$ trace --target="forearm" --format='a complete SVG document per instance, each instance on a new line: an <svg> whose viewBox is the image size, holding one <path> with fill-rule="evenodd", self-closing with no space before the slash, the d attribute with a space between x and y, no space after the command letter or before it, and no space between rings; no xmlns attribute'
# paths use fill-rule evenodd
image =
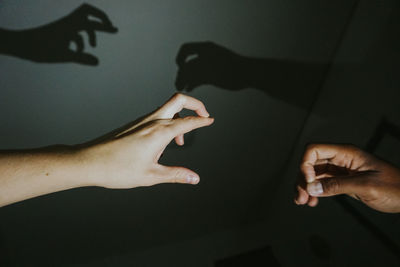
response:
<svg viewBox="0 0 400 267"><path fill-rule="evenodd" d="M56 147L26 151L6 151L0 152L0 207L23 200L50 193L78 187L93 185L90 181L91 173L90 164L86 164L85 160L80 151L66 146Z"/></svg>

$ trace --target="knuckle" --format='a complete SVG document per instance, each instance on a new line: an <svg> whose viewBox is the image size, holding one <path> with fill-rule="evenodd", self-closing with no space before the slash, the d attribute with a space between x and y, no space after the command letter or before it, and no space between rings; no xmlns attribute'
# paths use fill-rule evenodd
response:
<svg viewBox="0 0 400 267"><path fill-rule="evenodd" d="M184 95L183 94L178 92L179 93L176 93L174 94L173 99L176 101L182 101L184 99Z"/></svg>
<svg viewBox="0 0 400 267"><path fill-rule="evenodd" d="M156 136L157 136L163 133L165 129L166 126L165 125L161 120L157 120L155 121L154 121L150 124L144 129L143 134L147 135Z"/></svg>
<svg viewBox="0 0 400 267"><path fill-rule="evenodd" d="M187 116L181 119L185 122L187 122L191 121L195 118L193 116Z"/></svg>
<svg viewBox="0 0 400 267"><path fill-rule="evenodd" d="M380 194L380 192L376 186L368 186L365 191L366 191L367 194L370 199L375 199L379 198Z"/></svg>
<svg viewBox="0 0 400 267"><path fill-rule="evenodd" d="M362 180L362 185L364 189L363 191L371 198L374 199L379 197L380 191L376 182L371 179L367 178L366 178Z"/></svg>
<svg viewBox="0 0 400 267"><path fill-rule="evenodd" d="M182 178L183 176L184 178L184 171L180 169L176 169L176 171L175 169L171 178L173 179L171 180L173 183L177 183L181 182Z"/></svg>
<svg viewBox="0 0 400 267"><path fill-rule="evenodd" d="M160 125L160 126L164 132L167 131L172 131L172 127L174 124L175 120L179 120L177 119L165 119Z"/></svg>

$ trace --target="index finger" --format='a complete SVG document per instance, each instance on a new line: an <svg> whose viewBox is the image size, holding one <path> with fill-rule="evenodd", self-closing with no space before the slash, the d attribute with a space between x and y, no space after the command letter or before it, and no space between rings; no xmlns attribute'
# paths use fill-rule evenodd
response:
<svg viewBox="0 0 400 267"><path fill-rule="evenodd" d="M208 117L210 116L204 105L201 101L197 99L183 94L177 93L170 98L156 113L157 115L157 119L172 119L176 113L178 113L184 109L195 111L198 116L203 117Z"/></svg>
<svg viewBox="0 0 400 267"><path fill-rule="evenodd" d="M315 166L322 164L331 163L338 153L338 149L336 145L316 144L311 144L313 145L308 145L304 154L303 157L300 168L307 182L309 183L313 182L316 178Z"/></svg>

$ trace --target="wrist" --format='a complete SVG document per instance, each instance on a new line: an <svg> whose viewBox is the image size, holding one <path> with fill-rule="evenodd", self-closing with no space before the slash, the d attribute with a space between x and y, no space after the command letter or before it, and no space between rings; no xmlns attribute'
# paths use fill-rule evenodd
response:
<svg viewBox="0 0 400 267"><path fill-rule="evenodd" d="M81 147L72 147L72 152L66 157L70 157L68 161L71 163L71 168L75 170L74 173L74 182L77 187L90 186L95 186L104 187L104 182L107 177L107 171L108 161L104 155L108 155L111 151L107 151L107 144L97 144L89 146Z"/></svg>
<svg viewBox="0 0 400 267"><path fill-rule="evenodd" d="M60 145L52 146L43 150L43 161L48 164L43 165L45 174L50 180L57 179L57 184L59 184L66 189L88 186L93 186L94 184L92 180L92 166L88 162L86 155L85 150L77 148L76 146Z"/></svg>

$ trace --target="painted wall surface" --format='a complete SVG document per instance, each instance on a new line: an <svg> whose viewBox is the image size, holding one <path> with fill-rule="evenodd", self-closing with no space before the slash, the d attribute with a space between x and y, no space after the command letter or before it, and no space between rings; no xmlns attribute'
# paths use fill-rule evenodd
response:
<svg viewBox="0 0 400 267"><path fill-rule="evenodd" d="M263 82L274 79L274 73L283 69L282 84L275 83L270 87L232 91L205 84L188 93L202 100L216 120L212 127L200 130L188 137L188 146L182 149L170 146L163 159L164 164L180 164L198 171L202 182L196 187L180 185L162 185L149 188L115 191L98 188L83 188L49 195L5 207L0 210L0 246L4 252L2 260L13 263L54 263L61 264L82 263L178 241L195 238L231 227L252 223L259 218L266 198L275 191L298 140L317 92L325 78L327 67L333 56L352 13L355 1L210 1L179 0L159 1L122 1L86 1L105 12L118 30L116 34L97 33L97 48L84 47L99 58L99 66L87 66L74 63L37 63L6 55L0 55L0 145L2 149L36 147L59 143L74 144L87 141L124 124L155 109L176 91L174 85L177 69L175 58L180 46L186 42L211 41L245 56L264 59L268 66ZM80 5L82 1L38 1L8 0L0 2L0 28L17 30L35 27L51 22L67 14ZM300 78L297 72L312 64L306 80ZM323 109L314 107L317 116L327 116ZM300 63L301 69L292 68Z"/></svg>

